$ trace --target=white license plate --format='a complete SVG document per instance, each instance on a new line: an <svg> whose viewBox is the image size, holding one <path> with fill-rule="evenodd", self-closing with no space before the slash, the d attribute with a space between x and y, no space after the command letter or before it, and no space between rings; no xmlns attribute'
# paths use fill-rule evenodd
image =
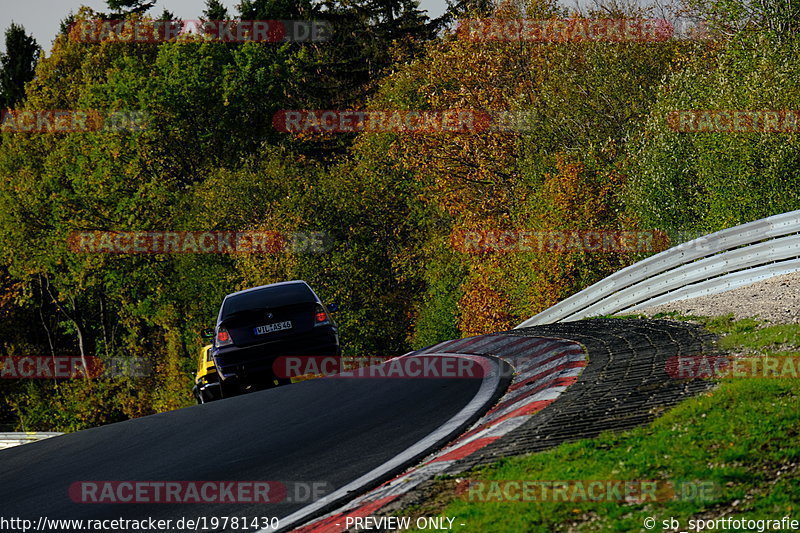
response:
<svg viewBox="0 0 800 533"><path fill-rule="evenodd" d="M292 321L285 321L271 324L264 325L254 328L255 335L259 335L266 334L279 331L287 330L292 328Z"/></svg>

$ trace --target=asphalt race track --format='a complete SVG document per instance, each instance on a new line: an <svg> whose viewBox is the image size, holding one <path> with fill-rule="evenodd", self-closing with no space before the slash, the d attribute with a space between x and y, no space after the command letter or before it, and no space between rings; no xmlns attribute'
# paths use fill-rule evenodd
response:
<svg viewBox="0 0 800 533"><path fill-rule="evenodd" d="M483 379L425 378L318 379L60 436L0 452L0 501L4 515L38 521L40 516L50 519L168 519L235 516L244 517L285 517L309 505L307 501L292 501L292 489L281 503L76 503L68 495L72 483L88 481L277 481L295 487L291 482L321 483L327 495L344 492L319 507L320 513L390 478L462 432L492 406L508 385L510 373L499 360L485 357L493 372Z"/></svg>

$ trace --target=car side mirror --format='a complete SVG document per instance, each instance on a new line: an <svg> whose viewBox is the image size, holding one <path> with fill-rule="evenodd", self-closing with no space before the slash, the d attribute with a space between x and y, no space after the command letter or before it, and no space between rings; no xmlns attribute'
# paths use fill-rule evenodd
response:
<svg viewBox="0 0 800 533"><path fill-rule="evenodd" d="M339 311L339 306L337 303L327 304L328 311L333 312L331 313Z"/></svg>
<svg viewBox="0 0 800 533"><path fill-rule="evenodd" d="M215 332L213 328L204 328L201 332L201 337L205 339L213 339Z"/></svg>

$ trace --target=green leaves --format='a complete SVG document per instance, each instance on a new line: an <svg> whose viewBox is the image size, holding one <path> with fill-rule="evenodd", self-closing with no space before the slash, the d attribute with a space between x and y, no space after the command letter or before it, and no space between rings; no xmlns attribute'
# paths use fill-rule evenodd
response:
<svg viewBox="0 0 800 533"><path fill-rule="evenodd" d="M734 132L677 132L670 129L665 119L668 113L678 110L776 110L797 109L800 104L800 88L795 73L799 67L797 50L800 40L779 41L762 34L751 35L743 34L725 44L722 49L705 57L699 55L667 80L658 92L655 105L630 150L630 174L629 204L647 226L668 230L691 230L712 231L799 208L798 180L800 157L797 133L777 132L750 133Z"/></svg>
<svg viewBox="0 0 800 533"><path fill-rule="evenodd" d="M0 110L13 107L24 98L25 92L24 85L33 78L35 66L39 58L41 51L35 39L27 34L22 26L12 23L5 31L5 53L0 54Z"/></svg>

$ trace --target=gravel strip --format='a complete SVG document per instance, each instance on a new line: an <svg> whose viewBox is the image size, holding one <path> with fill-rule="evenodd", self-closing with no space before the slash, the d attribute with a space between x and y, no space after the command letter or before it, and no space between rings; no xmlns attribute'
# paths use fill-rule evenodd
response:
<svg viewBox="0 0 800 533"><path fill-rule="evenodd" d="M683 314L701 316L718 316L732 313L736 319L749 318L758 318L772 324L800 324L800 272L775 277L729 291L723 293L678 301L641 310L636 312L650 316L664 312L677 311Z"/></svg>

